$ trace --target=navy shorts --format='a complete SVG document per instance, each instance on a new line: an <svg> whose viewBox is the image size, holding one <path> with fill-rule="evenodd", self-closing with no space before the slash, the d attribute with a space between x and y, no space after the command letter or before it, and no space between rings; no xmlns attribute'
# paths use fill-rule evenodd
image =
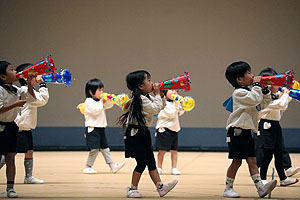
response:
<svg viewBox="0 0 300 200"><path fill-rule="evenodd" d="M102 128L96 127L90 132L88 132L88 127L86 127L85 134L86 143L89 150L94 149L104 149L108 148L108 145L105 133L105 128Z"/></svg>
<svg viewBox="0 0 300 200"><path fill-rule="evenodd" d="M239 129L241 128L235 128L231 127L228 131L227 136L227 141L229 149L229 153L228 158L231 159L246 159L250 157L255 157L255 145L254 140L251 134L251 130Z"/></svg>
<svg viewBox="0 0 300 200"><path fill-rule="evenodd" d="M15 122L0 122L0 155L6 155L9 153L16 153L16 149L17 139L18 129L19 129Z"/></svg>
<svg viewBox="0 0 300 200"><path fill-rule="evenodd" d="M168 151L171 150L177 150L178 148L178 132L173 131L166 128L164 132L159 132L158 128L156 131L156 133L155 148L158 150Z"/></svg>
<svg viewBox="0 0 300 200"><path fill-rule="evenodd" d="M17 153L27 153L28 150L33 150L33 138L31 130L27 131L20 131L17 136Z"/></svg>

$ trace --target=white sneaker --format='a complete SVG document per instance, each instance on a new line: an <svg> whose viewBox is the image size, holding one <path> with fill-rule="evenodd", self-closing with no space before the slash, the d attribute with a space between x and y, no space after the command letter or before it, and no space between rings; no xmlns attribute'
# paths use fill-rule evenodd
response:
<svg viewBox="0 0 300 200"><path fill-rule="evenodd" d="M294 184L298 182L299 180L295 178L286 178L285 180L281 181L280 182L280 186L286 186Z"/></svg>
<svg viewBox="0 0 300 200"><path fill-rule="evenodd" d="M233 190L235 189L225 189L224 192L223 196L225 197L232 198L238 198L241 196L235 191Z"/></svg>
<svg viewBox="0 0 300 200"><path fill-rule="evenodd" d="M162 168L157 168L158 174L162 174Z"/></svg>
<svg viewBox="0 0 300 200"><path fill-rule="evenodd" d="M96 170L95 170L90 167L86 168L83 170L83 173L88 174L96 174Z"/></svg>
<svg viewBox="0 0 300 200"><path fill-rule="evenodd" d="M24 184L43 184L44 182L45 181L40 179L33 177L35 176L30 176L32 177L25 177L24 180Z"/></svg>
<svg viewBox="0 0 300 200"><path fill-rule="evenodd" d="M113 173L117 173L125 164L125 161L122 161L124 162L113 164L115 165L111 168L111 172Z"/></svg>
<svg viewBox="0 0 300 200"><path fill-rule="evenodd" d="M262 198L266 196L268 194L276 187L277 181L275 180L271 180L271 181L263 185L262 187L258 188L258 191L257 191L260 197Z"/></svg>
<svg viewBox="0 0 300 200"><path fill-rule="evenodd" d="M139 192L138 190L130 190L130 187L127 188L127 193L126 197L129 198L141 198L142 196Z"/></svg>
<svg viewBox="0 0 300 200"><path fill-rule="evenodd" d="M268 183L268 181L266 180L261 180L263 184L264 185Z"/></svg>
<svg viewBox="0 0 300 200"><path fill-rule="evenodd" d="M165 184L163 185L161 189L157 189L158 192L161 198L162 197L164 196L175 187L178 182L178 180L174 179L176 180L174 180L171 182L165 185Z"/></svg>
<svg viewBox="0 0 300 200"><path fill-rule="evenodd" d="M172 168L171 170L171 174L174 175L181 175L181 172L176 168Z"/></svg>
<svg viewBox="0 0 300 200"><path fill-rule="evenodd" d="M290 168L284 171L286 171L286 176L289 177L293 176L294 175L300 171L300 167L296 167L294 168L292 167Z"/></svg>
<svg viewBox="0 0 300 200"><path fill-rule="evenodd" d="M7 197L10 198L18 198L19 197L17 192L12 188L13 189L9 189L7 192Z"/></svg>

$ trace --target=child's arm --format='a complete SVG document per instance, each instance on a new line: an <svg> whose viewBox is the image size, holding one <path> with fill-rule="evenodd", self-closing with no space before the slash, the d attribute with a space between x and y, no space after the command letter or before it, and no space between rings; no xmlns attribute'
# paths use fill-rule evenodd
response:
<svg viewBox="0 0 300 200"><path fill-rule="evenodd" d="M108 109L112 108L114 104L112 102L103 100L103 107L104 109Z"/></svg>
<svg viewBox="0 0 300 200"><path fill-rule="evenodd" d="M46 105L48 101L49 97L48 87L47 89L46 86L42 86L44 85L40 86L39 91L34 91L36 99L36 100L30 103L31 106L40 107Z"/></svg>
<svg viewBox="0 0 300 200"><path fill-rule="evenodd" d="M260 104L263 99L263 95L260 86L254 86L251 91L250 91L243 89L236 89L233 94L234 101L239 104L243 107L255 106L259 104Z"/></svg>
<svg viewBox="0 0 300 200"><path fill-rule="evenodd" d="M291 100L291 97L289 97L289 93L290 91L286 88L283 89L283 94L281 95L279 99L274 100L273 102L269 104L268 108L277 109L284 111L287 109L288 105Z"/></svg>
<svg viewBox="0 0 300 200"><path fill-rule="evenodd" d="M14 108L19 107L21 107L28 101L24 100L17 100L17 101L11 104L7 105L1 107L1 106L0 104L1 109L0 107L0 114L8 111Z"/></svg>
<svg viewBox="0 0 300 200"><path fill-rule="evenodd" d="M151 97L151 100L146 97L143 95L141 95L142 103L143 107L143 111L144 111L151 114L158 114L161 110L162 108L163 110L163 101L160 95L156 95L155 97Z"/></svg>
<svg viewBox="0 0 300 200"><path fill-rule="evenodd" d="M86 115L88 113L92 115L99 115L104 108L103 103L101 100L97 101L96 101L91 98L87 98L85 102L85 111Z"/></svg>
<svg viewBox="0 0 300 200"><path fill-rule="evenodd" d="M33 90L33 87L31 83L31 80L35 77L33 75L29 75L27 79L28 91L34 99L35 97L36 99L35 94Z"/></svg>

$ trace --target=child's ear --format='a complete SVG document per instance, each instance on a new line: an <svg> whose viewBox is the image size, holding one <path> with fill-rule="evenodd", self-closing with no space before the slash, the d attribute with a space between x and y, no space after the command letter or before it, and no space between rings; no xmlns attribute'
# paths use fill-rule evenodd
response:
<svg viewBox="0 0 300 200"><path fill-rule="evenodd" d="M2 74L1 73L0 77L4 82L6 79L6 75Z"/></svg>
<svg viewBox="0 0 300 200"><path fill-rule="evenodd" d="M243 77L239 77L237 78L236 79L237 83L241 83L241 82L243 79Z"/></svg>

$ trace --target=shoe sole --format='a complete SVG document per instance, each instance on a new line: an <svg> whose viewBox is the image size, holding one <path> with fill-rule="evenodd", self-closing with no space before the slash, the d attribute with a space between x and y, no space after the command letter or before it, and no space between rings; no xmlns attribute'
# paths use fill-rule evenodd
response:
<svg viewBox="0 0 300 200"><path fill-rule="evenodd" d="M223 197L230 198L240 198L240 196L229 196L223 195Z"/></svg>
<svg viewBox="0 0 300 200"><path fill-rule="evenodd" d="M272 190L276 187L277 183L276 179L271 186L272 187L268 187L270 188L266 191L266 193L259 197L261 198L265 197L267 195L271 192L272 192Z"/></svg>
<svg viewBox="0 0 300 200"><path fill-rule="evenodd" d="M300 181L297 179L296 180L296 181L292 183L284 185L280 184L281 187L283 187L295 184Z"/></svg>
<svg viewBox="0 0 300 200"><path fill-rule="evenodd" d="M177 179L177 182L174 184L172 188L170 188L170 190L163 195L161 196L160 194L160 197L163 197L167 194L177 185L178 181Z"/></svg>
<svg viewBox="0 0 300 200"><path fill-rule="evenodd" d="M287 177L291 177L296 174L300 171L300 168L299 168L296 170Z"/></svg>

